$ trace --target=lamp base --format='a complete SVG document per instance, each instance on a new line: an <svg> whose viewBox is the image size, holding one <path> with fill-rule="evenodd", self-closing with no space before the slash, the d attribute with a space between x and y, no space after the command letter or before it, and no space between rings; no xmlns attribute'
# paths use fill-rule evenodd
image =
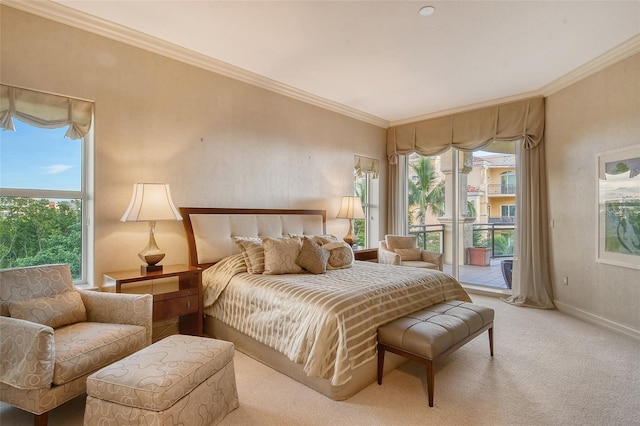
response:
<svg viewBox="0 0 640 426"><path fill-rule="evenodd" d="M164 270L162 265L141 265L140 268L142 274L145 274L151 272L156 272Z"/></svg>

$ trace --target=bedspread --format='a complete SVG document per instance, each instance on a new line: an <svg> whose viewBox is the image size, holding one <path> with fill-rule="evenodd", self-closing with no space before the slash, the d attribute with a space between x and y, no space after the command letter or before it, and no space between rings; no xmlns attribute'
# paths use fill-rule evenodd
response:
<svg viewBox="0 0 640 426"><path fill-rule="evenodd" d="M351 371L376 356L377 327L407 314L446 300L471 301L467 293L453 277L439 271L364 262L356 262L352 268L328 271L324 274L257 275L247 273L240 256L230 256L204 272L203 276L205 312L256 340L281 352L294 362L303 364L307 376L327 378L334 385L342 385L351 379Z"/></svg>

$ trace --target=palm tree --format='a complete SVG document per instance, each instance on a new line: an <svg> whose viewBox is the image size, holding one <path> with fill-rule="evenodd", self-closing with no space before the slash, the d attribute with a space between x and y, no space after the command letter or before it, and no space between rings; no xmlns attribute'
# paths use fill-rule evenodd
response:
<svg viewBox="0 0 640 426"><path fill-rule="evenodd" d="M409 179L408 201L410 212L414 212L415 216L411 221L426 225L427 211L437 216L444 214L445 187L444 181L440 176L434 167L430 157L419 156L419 160L409 164L416 179Z"/></svg>

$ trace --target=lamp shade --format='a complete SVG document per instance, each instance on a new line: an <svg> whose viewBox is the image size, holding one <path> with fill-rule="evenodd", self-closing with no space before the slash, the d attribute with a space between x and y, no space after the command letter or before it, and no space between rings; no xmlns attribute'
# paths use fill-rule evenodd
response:
<svg viewBox="0 0 640 426"><path fill-rule="evenodd" d="M342 200L342 204L340 209L336 217L339 218L349 219L360 218L365 218L365 214L363 210L360 198L355 196L343 196Z"/></svg>
<svg viewBox="0 0 640 426"><path fill-rule="evenodd" d="M172 202L169 185L164 183L137 183L133 185L133 191L130 204L121 219L121 221L126 222L155 221L182 220L182 217Z"/></svg>

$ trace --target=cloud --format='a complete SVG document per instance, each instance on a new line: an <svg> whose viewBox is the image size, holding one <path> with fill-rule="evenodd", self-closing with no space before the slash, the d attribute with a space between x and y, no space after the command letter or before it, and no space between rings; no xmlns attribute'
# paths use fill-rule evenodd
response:
<svg viewBox="0 0 640 426"><path fill-rule="evenodd" d="M74 166L70 165L58 164L53 164L55 165L46 166L42 168L45 174L56 174L64 172L74 167Z"/></svg>

